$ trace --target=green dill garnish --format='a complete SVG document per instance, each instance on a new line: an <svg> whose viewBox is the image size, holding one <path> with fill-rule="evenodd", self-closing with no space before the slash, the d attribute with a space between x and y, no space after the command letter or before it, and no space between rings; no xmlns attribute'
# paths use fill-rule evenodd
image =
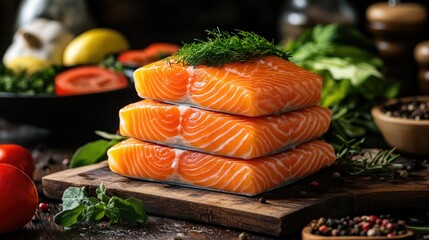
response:
<svg viewBox="0 0 429 240"><path fill-rule="evenodd" d="M223 66L228 63L235 62L245 62L251 59L263 58L270 55L274 55L287 60L289 59L289 53L281 50L276 47L273 42L270 42L264 38L254 33L240 30L236 30L236 33L232 33L221 31L218 28L214 30L206 30L208 36L206 41L196 39L194 43L184 43L183 47L178 52L174 54L178 62L184 65L192 66L205 65L213 67Z"/></svg>

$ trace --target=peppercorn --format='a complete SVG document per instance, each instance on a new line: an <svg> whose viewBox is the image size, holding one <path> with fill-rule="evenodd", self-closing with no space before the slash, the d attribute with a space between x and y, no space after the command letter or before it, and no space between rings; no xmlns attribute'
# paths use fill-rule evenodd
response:
<svg viewBox="0 0 429 240"><path fill-rule="evenodd" d="M406 170L400 170L399 173L400 178L407 178L408 176L408 171Z"/></svg>
<svg viewBox="0 0 429 240"><path fill-rule="evenodd" d="M300 196L303 197L307 197L308 195L308 193L307 192L303 190L303 191L300 192Z"/></svg>
<svg viewBox="0 0 429 240"><path fill-rule="evenodd" d="M42 212L46 212L49 211L49 207L48 204L42 202L42 203L39 204L39 208Z"/></svg>
<svg viewBox="0 0 429 240"><path fill-rule="evenodd" d="M407 232L405 221L395 219L388 215L383 216L369 215L364 215L362 216L357 216L352 218L348 216L340 219L328 218L321 218L314 220L310 223L311 233L314 234L328 236L387 236L391 234L390 236L395 236L403 234Z"/></svg>
<svg viewBox="0 0 429 240"><path fill-rule="evenodd" d="M314 189L316 189L320 187L320 186L319 182L315 181L313 181L310 183L310 187Z"/></svg>
<svg viewBox="0 0 429 240"><path fill-rule="evenodd" d="M248 237L246 233L244 232L243 232L239 234L239 240L246 240Z"/></svg>

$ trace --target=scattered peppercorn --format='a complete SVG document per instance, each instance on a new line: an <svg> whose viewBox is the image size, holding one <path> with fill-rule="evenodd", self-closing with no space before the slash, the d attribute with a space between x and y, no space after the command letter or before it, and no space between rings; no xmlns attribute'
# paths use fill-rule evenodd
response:
<svg viewBox="0 0 429 240"><path fill-rule="evenodd" d="M39 208L42 212L46 212L49 211L49 207L48 204L42 202L42 203L39 204Z"/></svg>
<svg viewBox="0 0 429 240"><path fill-rule="evenodd" d="M338 183L343 183L344 181L344 179L340 176L342 175L338 172L334 172L332 176L335 182Z"/></svg>
<svg viewBox="0 0 429 240"><path fill-rule="evenodd" d="M407 170L400 170L399 173L399 177L402 178L407 178L409 175Z"/></svg>
<svg viewBox="0 0 429 240"><path fill-rule="evenodd" d="M263 204L266 204L266 199L264 198L259 198L259 202Z"/></svg>
<svg viewBox="0 0 429 240"><path fill-rule="evenodd" d="M336 179L341 178L341 174L338 172L334 172L332 176L335 180Z"/></svg>
<svg viewBox="0 0 429 240"><path fill-rule="evenodd" d="M310 233L318 235L329 236L384 236L391 237L404 234L407 232L405 221L401 220L397 220L387 215L385 216L370 215L370 216L362 215L364 216L357 216L352 218L349 216L340 219L328 218L321 218L314 220L310 223Z"/></svg>
<svg viewBox="0 0 429 240"><path fill-rule="evenodd" d="M239 234L239 240L247 240L248 236L245 232L243 232Z"/></svg>
<svg viewBox="0 0 429 240"><path fill-rule="evenodd" d="M63 159L62 164L64 165L68 165L70 161L68 158L64 158L66 159Z"/></svg>
<svg viewBox="0 0 429 240"><path fill-rule="evenodd" d="M307 197L308 195L308 193L307 192L303 190L303 191L300 192L300 196L303 197Z"/></svg>
<svg viewBox="0 0 429 240"><path fill-rule="evenodd" d="M316 189L320 187L320 184L316 181L312 181L310 184L311 188Z"/></svg>

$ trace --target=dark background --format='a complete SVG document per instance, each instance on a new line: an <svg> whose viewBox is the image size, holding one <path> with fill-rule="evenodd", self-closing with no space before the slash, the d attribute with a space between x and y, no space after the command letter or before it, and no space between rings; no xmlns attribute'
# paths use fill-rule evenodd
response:
<svg viewBox="0 0 429 240"><path fill-rule="evenodd" d="M88 0L87 4L97 26L114 28L124 33L129 40L132 48L141 48L152 42L159 41L178 43L192 41L196 38L206 38L204 30L219 27L223 30L232 30L237 29L253 31L267 38L276 42L280 41L279 21L282 11L282 7L286 1L272 0L212 0L208 1L184 0L120 0ZM17 11L20 1L14 0L0 0L0 56L10 43ZM378 1L360 0L350 0L349 3L354 7L359 18L357 27L368 35L366 27L365 10L370 4ZM415 0L412 2L419 2L429 8L429 1L421 0ZM429 40L426 29L422 29Z"/></svg>

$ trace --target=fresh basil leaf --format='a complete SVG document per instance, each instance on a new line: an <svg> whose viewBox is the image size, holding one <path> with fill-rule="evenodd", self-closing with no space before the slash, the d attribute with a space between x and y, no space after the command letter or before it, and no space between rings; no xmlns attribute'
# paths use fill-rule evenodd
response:
<svg viewBox="0 0 429 240"><path fill-rule="evenodd" d="M70 187L64 191L62 198L63 204L63 210L68 210L73 209L80 205L84 203L88 200L84 187Z"/></svg>
<svg viewBox="0 0 429 240"><path fill-rule="evenodd" d="M120 216L119 209L114 207L107 207L105 214L110 220L109 224L115 224L119 223ZM113 198L112 196L111 200Z"/></svg>
<svg viewBox="0 0 429 240"><path fill-rule="evenodd" d="M143 203L141 200L134 198L129 198L125 200L116 196L110 197L106 195L106 188L102 182L97 189L96 192L98 198L92 197L88 197L84 187L76 188L78 187L71 187L65 190L63 194L63 210L55 216L55 221L56 223L66 227L70 226L76 223L90 220L97 221L106 217L110 219L110 224L115 224L120 222L131 223L144 222L147 218L146 214L143 207Z"/></svg>
<svg viewBox="0 0 429 240"><path fill-rule="evenodd" d="M126 200L113 196L110 200L107 206L110 209L118 209L119 211L119 220L125 222L143 222L146 220L146 216L143 209L143 203L142 201L135 198L130 198Z"/></svg>
<svg viewBox="0 0 429 240"><path fill-rule="evenodd" d="M64 210L60 212L54 216L54 221L55 223L65 227L69 227L76 223L80 221L86 208L85 205L81 204L72 209Z"/></svg>
<svg viewBox="0 0 429 240"><path fill-rule="evenodd" d="M95 205L99 203L100 202L99 199L98 199L94 197L89 197L88 200L89 204Z"/></svg>
<svg viewBox="0 0 429 240"><path fill-rule="evenodd" d="M134 210L134 214L133 214L129 216L125 216L129 219L130 219L134 218L133 222L143 222L147 220L147 216L144 209L144 205L142 200L132 197L129 198L125 200Z"/></svg>
<svg viewBox="0 0 429 240"><path fill-rule="evenodd" d="M102 160L107 159L107 150L119 141L113 140L109 141L102 139L96 141L88 143L82 146L76 150L71 159L70 163L70 167L73 168L93 164Z"/></svg>
<svg viewBox="0 0 429 240"><path fill-rule="evenodd" d="M99 200L105 203L108 203L110 199L106 194L106 189L103 183L101 183L97 189L96 191L97 197Z"/></svg>
<svg viewBox="0 0 429 240"><path fill-rule="evenodd" d="M105 204L101 202L100 202L94 206L94 210L92 215L90 219L96 221L97 221L103 218L105 215L107 209Z"/></svg>

